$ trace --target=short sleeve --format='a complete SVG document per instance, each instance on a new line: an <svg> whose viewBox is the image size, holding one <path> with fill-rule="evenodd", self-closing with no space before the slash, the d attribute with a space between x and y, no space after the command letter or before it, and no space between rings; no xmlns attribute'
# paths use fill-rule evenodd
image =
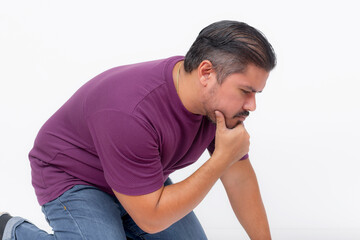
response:
<svg viewBox="0 0 360 240"><path fill-rule="evenodd" d="M115 110L103 110L88 117L87 122L95 147L103 168L105 178L110 187L116 191L128 195L141 195L153 192L159 189L164 184L163 173L156 132L147 123L135 116Z"/></svg>
<svg viewBox="0 0 360 240"><path fill-rule="evenodd" d="M214 152L215 148L215 137L211 142L207 148L210 154L211 156L213 152ZM249 155L247 154L240 159L241 160L245 160L249 158Z"/></svg>

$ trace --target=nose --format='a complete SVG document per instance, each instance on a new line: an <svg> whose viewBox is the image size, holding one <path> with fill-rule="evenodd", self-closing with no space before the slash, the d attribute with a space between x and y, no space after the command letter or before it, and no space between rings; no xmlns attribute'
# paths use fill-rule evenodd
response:
<svg viewBox="0 0 360 240"><path fill-rule="evenodd" d="M256 109L256 104L255 93L251 93L246 100L244 105L244 109L248 111L255 111Z"/></svg>

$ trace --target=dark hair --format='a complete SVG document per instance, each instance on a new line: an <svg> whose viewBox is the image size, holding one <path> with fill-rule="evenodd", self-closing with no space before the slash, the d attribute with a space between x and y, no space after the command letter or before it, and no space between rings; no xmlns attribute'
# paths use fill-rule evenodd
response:
<svg viewBox="0 0 360 240"><path fill-rule="evenodd" d="M269 72L276 66L276 57L273 48L266 38L261 32L245 23L241 22L224 20L226 21L222 21L216 22L206 27L201 31L193 44L187 53L185 57L184 65L185 71L189 73L196 69L202 61L209 60L212 64L217 75L217 79L220 84L229 75L233 73L240 73L244 72L249 64L253 64Z"/></svg>

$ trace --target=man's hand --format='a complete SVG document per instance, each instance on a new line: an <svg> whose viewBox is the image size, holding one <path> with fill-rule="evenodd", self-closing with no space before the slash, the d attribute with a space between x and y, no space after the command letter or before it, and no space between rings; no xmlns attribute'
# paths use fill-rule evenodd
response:
<svg viewBox="0 0 360 240"><path fill-rule="evenodd" d="M250 137L243 124L238 124L234 129L229 129L226 127L224 115L220 111L215 111L216 119L216 126L215 145L215 149L213 155L218 155L222 161L226 161L229 167L234 163L240 159L249 152L250 140L249 142Z"/></svg>

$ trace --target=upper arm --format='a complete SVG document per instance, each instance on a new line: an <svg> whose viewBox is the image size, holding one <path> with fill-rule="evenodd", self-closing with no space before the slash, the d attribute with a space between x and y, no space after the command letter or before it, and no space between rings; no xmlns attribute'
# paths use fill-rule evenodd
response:
<svg viewBox="0 0 360 240"><path fill-rule="evenodd" d="M157 136L147 123L140 119L129 114L114 110L106 110L96 113L88 118L88 124L101 165L107 183L112 189L118 199L134 220L145 231L149 231L148 227L148 223L154 214L157 202L161 195L163 189L164 179L162 166L160 156Z"/></svg>

